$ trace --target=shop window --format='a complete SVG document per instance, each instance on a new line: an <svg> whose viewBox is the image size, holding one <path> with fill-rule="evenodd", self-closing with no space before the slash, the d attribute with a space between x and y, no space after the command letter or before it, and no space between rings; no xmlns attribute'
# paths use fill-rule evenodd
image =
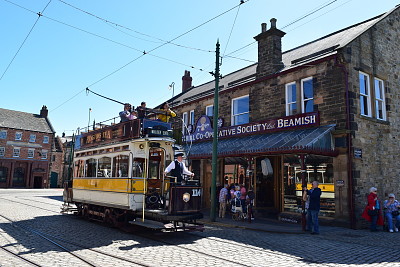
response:
<svg viewBox="0 0 400 267"><path fill-rule="evenodd" d="M314 99L313 81L312 77L310 78L302 79L301 82L301 87L302 95L301 93L302 99L302 111L303 113L312 112L314 111L314 102L313 97Z"/></svg>
<svg viewBox="0 0 400 267"><path fill-rule="evenodd" d="M248 96L243 96L232 100L232 126L237 125L245 124L249 122L249 96L247 95Z"/></svg>
<svg viewBox="0 0 400 267"><path fill-rule="evenodd" d="M382 80L376 78L374 79L375 97L375 102L376 114L376 118L380 120L386 120L386 114L385 97L385 93L384 84Z"/></svg>
<svg viewBox="0 0 400 267"><path fill-rule="evenodd" d="M297 98L297 93L296 84L295 82L291 82L293 83L286 84L286 116L294 115L297 114L297 106L296 102Z"/></svg>
<svg viewBox="0 0 400 267"><path fill-rule="evenodd" d="M22 132L16 132L15 136L15 140L20 141L22 140Z"/></svg>
<svg viewBox="0 0 400 267"><path fill-rule="evenodd" d="M21 167L18 167L14 169L13 178L13 186L17 187L18 186L24 186L25 184L25 169Z"/></svg>
<svg viewBox="0 0 400 267"><path fill-rule="evenodd" d="M87 160L86 161L86 165L87 177L96 177L97 160L92 158Z"/></svg>
<svg viewBox="0 0 400 267"><path fill-rule="evenodd" d="M103 177L107 178L111 177L111 158L109 157L103 157L98 160L98 166L97 177Z"/></svg>
<svg viewBox="0 0 400 267"><path fill-rule="evenodd" d="M332 158L315 156L311 156L306 159L306 168L305 179L307 183L307 188L311 190L311 184L314 180L319 182L319 187L322 191L321 200L321 208L320 215L330 217L334 216L335 212L335 195L334 176ZM302 212L302 186L301 167L299 159L295 156L284 156L284 172L283 176L284 192L284 211L300 213Z"/></svg>
<svg viewBox="0 0 400 267"><path fill-rule="evenodd" d="M30 142L34 143L36 140L36 135L34 134L30 134L29 142Z"/></svg>
<svg viewBox="0 0 400 267"><path fill-rule="evenodd" d="M206 106L206 116L212 117L213 115L214 110L213 109L213 105L208 105L210 106Z"/></svg>
<svg viewBox="0 0 400 267"><path fill-rule="evenodd" d="M7 181L7 177L8 169L7 167L0 167L0 183L5 183Z"/></svg>
<svg viewBox="0 0 400 267"><path fill-rule="evenodd" d="M14 147L13 150L13 157L20 157L20 148Z"/></svg>
<svg viewBox="0 0 400 267"><path fill-rule="evenodd" d="M128 177L129 161L129 156L123 155L119 155L115 157L114 156L113 160L112 177Z"/></svg>
<svg viewBox="0 0 400 267"><path fill-rule="evenodd" d="M360 93L360 111L361 115L369 117L371 117L371 105L370 88L370 84L369 75L361 72L359 73Z"/></svg>
<svg viewBox="0 0 400 267"><path fill-rule="evenodd" d="M0 157L4 157L5 155L5 147L0 147Z"/></svg>
<svg viewBox="0 0 400 267"><path fill-rule="evenodd" d="M1 130L0 133L0 139L6 139L7 137L7 131L5 130Z"/></svg>
<svg viewBox="0 0 400 267"><path fill-rule="evenodd" d="M28 149L28 156L26 157L30 158L34 158L34 153L35 149Z"/></svg>

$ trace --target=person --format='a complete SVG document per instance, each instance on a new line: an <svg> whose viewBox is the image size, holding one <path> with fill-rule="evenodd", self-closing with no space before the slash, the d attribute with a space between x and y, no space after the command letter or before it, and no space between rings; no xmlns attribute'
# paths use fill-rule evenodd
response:
<svg viewBox="0 0 400 267"><path fill-rule="evenodd" d="M375 187L371 187L369 191L370 192L368 196L367 197L367 204L363 212L362 217L368 221L371 222L370 228L371 232L375 232L379 230L377 230L377 225L383 225L383 217L381 216L380 209L380 202L378 199L377 192L377 188Z"/></svg>
<svg viewBox="0 0 400 267"><path fill-rule="evenodd" d="M141 105L136 108L138 118L141 119L143 119L147 117L147 113L146 102L141 102Z"/></svg>
<svg viewBox="0 0 400 267"><path fill-rule="evenodd" d="M253 208L255 196L255 194L252 187L250 187L249 190L246 195L246 204L247 204L249 209L248 212L248 216L249 220L254 220L254 215Z"/></svg>
<svg viewBox="0 0 400 267"><path fill-rule="evenodd" d="M228 192L228 184L225 184L223 188L220 189L219 194L219 217L221 218L225 218L226 208L227 202L226 204Z"/></svg>
<svg viewBox="0 0 400 267"><path fill-rule="evenodd" d="M176 182L179 183L181 183L183 179L183 174L187 175L194 176L194 173L190 172L182 161L183 161L183 153L179 153L175 155L176 157L176 159L169 164L166 168L164 172L165 176L167 173L171 173L171 175L177 178Z"/></svg>
<svg viewBox="0 0 400 267"><path fill-rule="evenodd" d="M120 112L119 113L120 119L121 117L121 122L124 122L129 121L129 117L131 114L131 105L129 103L125 103L124 106L124 110Z"/></svg>
<svg viewBox="0 0 400 267"><path fill-rule="evenodd" d="M318 216L320 208L320 202L321 190L322 189L318 188L319 184L317 181L313 181L312 184L312 189L308 191L307 187L302 188L307 194L309 197L309 206L307 212L307 224L306 231L310 231L312 235L313 234L319 234L319 227Z"/></svg>
<svg viewBox="0 0 400 267"><path fill-rule="evenodd" d="M166 102L165 102L160 110L163 113L158 115L158 120L162 121L163 122L169 122L170 118L172 117L176 117L176 113L171 110L168 103Z"/></svg>
<svg viewBox="0 0 400 267"><path fill-rule="evenodd" d="M136 111L132 111L130 115L128 116L128 120L132 120L137 119L137 112Z"/></svg>
<svg viewBox="0 0 400 267"><path fill-rule="evenodd" d="M238 207L242 207L240 199L241 194L240 190L240 186L237 184L235 184L234 195L233 199L232 200L232 212L235 212L237 206Z"/></svg>
<svg viewBox="0 0 400 267"><path fill-rule="evenodd" d="M398 232L398 228L400 228L400 215L399 213L400 203L399 201L395 199L395 195L392 193L388 195L388 200L384 200L385 216L386 217L388 224L389 232L393 233L393 231ZM396 224L394 228L393 227L393 218L395 218L396 222Z"/></svg>
<svg viewBox="0 0 400 267"><path fill-rule="evenodd" d="M241 184L240 187L240 200L243 212L246 213L247 213L246 204L246 191L245 184Z"/></svg>

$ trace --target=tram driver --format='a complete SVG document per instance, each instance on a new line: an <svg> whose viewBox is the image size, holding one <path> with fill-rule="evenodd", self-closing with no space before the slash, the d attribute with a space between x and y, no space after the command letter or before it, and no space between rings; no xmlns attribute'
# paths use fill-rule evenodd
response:
<svg viewBox="0 0 400 267"><path fill-rule="evenodd" d="M188 175L193 177L194 175L194 173L190 172L187 168L183 162L183 153L179 153L175 155L176 159L170 163L167 167L164 172L165 176L167 173L171 173L171 176L177 177L177 183L181 183L183 179L183 174Z"/></svg>

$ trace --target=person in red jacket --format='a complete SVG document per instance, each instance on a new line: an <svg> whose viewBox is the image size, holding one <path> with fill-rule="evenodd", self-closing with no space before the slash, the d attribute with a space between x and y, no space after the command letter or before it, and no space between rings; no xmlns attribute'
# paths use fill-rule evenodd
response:
<svg viewBox="0 0 400 267"><path fill-rule="evenodd" d="M378 200L377 193L377 188L373 187L369 189L370 193L367 198L368 203L367 204L362 215L363 218L370 222L371 222L370 229L373 232L379 231L377 229L377 225L382 225L384 224L383 217L381 214L382 203Z"/></svg>

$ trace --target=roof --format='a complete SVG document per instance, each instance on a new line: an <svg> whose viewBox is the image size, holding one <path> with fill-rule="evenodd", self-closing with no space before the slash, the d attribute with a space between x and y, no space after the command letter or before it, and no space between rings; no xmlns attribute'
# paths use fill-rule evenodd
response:
<svg viewBox="0 0 400 267"><path fill-rule="evenodd" d="M332 140L331 131L335 129L335 125L328 125L318 127L302 129L291 131L285 131L241 137L222 139L218 141L218 156L221 157L252 155L259 153L265 154L286 153L297 153L306 152L312 154L327 155L335 153ZM192 144L190 148L188 148L190 158L202 158L211 157L213 149L212 148L213 144L211 140L207 142L201 142Z"/></svg>
<svg viewBox="0 0 400 267"><path fill-rule="evenodd" d="M37 114L28 113L0 108L0 127L17 129L22 130L33 131L47 133L55 133L51 126L49 121L45 118Z"/></svg>
<svg viewBox="0 0 400 267"><path fill-rule="evenodd" d="M339 49L346 46L355 39L387 16L400 6L397 6L386 13L340 30L313 41L287 51L282 53L282 61L285 67L280 72L286 71L292 68L304 65L321 58L336 54ZM257 64L256 63L249 66L229 74L219 80L220 92L248 82L255 81ZM215 84L214 80L206 83L189 89L183 92L169 100L173 106L177 106L185 104L206 96L212 96L214 92Z"/></svg>

